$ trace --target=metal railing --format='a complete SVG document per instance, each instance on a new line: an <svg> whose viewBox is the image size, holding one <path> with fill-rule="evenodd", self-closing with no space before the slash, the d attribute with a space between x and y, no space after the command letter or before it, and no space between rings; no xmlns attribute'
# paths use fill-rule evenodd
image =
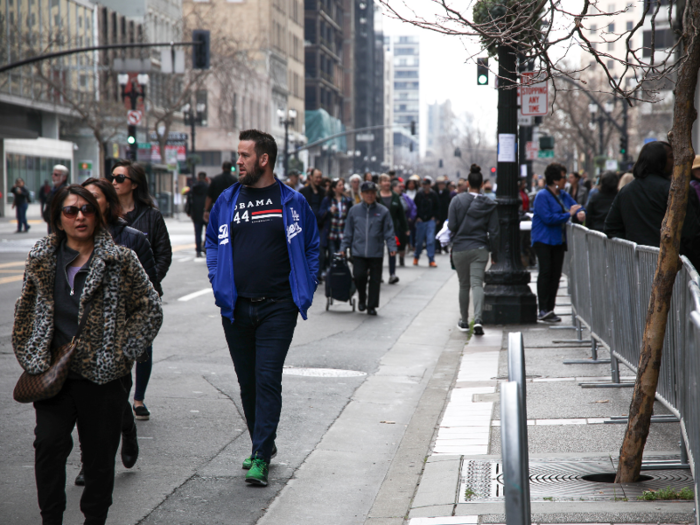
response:
<svg viewBox="0 0 700 525"><path fill-rule="evenodd" d="M659 250L620 239L608 239L605 235L570 223L566 228L570 247L563 267L568 279L575 324L580 323L589 328L592 344L592 359L585 361L597 363L609 362L611 366L611 383L581 383L585 387L621 387L635 384L620 381L619 363L623 364L636 374L645 322ZM698 412L700 397L700 291L698 273L685 257L681 257L682 267L676 278L663 348L662 360L656 397L676 417L654 416L651 421L664 422L681 421L681 460L677 467L690 467L695 479L696 506L698 498L698 485L695 467L695 458L700 456L700 418ZM596 349L600 344L610 352L611 360L598 360ZM626 418L618 418L617 422L626 422Z"/></svg>
<svg viewBox="0 0 700 525"><path fill-rule="evenodd" d="M509 382L501 384L501 434L506 521L509 525L530 525L531 519L529 480L529 460L527 430L525 362L522 332L509 333L508 348L508 358Z"/></svg>

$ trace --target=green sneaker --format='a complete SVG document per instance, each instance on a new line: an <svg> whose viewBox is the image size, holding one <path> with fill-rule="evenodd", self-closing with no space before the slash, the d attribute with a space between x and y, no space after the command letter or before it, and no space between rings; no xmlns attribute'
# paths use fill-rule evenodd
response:
<svg viewBox="0 0 700 525"><path fill-rule="evenodd" d="M256 456L256 457L252 459L252 463L251 467L246 475L245 480L249 484L261 486L268 486L268 464L265 460L261 459Z"/></svg>
<svg viewBox="0 0 700 525"><path fill-rule="evenodd" d="M242 464L242 469L247 470L251 469L252 463L252 456L247 456L249 457L245 458ZM271 455L271 459L275 457L277 454L277 449L276 445L273 445L273 447Z"/></svg>

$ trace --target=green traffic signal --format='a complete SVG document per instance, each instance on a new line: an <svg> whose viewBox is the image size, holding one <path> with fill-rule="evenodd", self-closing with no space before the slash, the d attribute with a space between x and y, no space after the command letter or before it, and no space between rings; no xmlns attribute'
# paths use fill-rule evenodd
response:
<svg viewBox="0 0 700 525"><path fill-rule="evenodd" d="M135 144L136 140L137 139L133 136L128 136L127 141L129 145L131 145Z"/></svg>
<svg viewBox="0 0 700 525"><path fill-rule="evenodd" d="M477 85L488 85L488 58L477 58L476 62L477 64Z"/></svg>
<svg viewBox="0 0 700 525"><path fill-rule="evenodd" d="M488 82L488 77L485 75L479 75L478 78L478 85L486 85Z"/></svg>

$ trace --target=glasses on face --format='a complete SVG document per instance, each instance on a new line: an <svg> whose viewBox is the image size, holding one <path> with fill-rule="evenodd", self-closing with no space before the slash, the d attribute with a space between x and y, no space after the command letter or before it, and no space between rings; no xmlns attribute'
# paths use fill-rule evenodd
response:
<svg viewBox="0 0 700 525"><path fill-rule="evenodd" d="M106 177L109 182L113 182L115 179L117 183L124 183L125 179L134 180L129 177L125 175L121 174L116 175L110 174L109 173Z"/></svg>
<svg viewBox="0 0 700 525"><path fill-rule="evenodd" d="M65 217L70 218L76 218L80 211L86 217L95 216L96 211L93 205L89 204L86 204L79 207L77 206L66 206L62 208L62 212Z"/></svg>

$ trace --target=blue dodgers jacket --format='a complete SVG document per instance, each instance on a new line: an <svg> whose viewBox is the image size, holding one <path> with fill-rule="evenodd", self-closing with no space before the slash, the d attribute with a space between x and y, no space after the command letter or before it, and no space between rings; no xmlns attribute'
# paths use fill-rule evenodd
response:
<svg viewBox="0 0 700 525"><path fill-rule="evenodd" d="M566 242L565 233L563 225L567 223L571 217L568 211L564 212L561 205L550 191L545 188L537 193L535 198L533 207L534 215L532 220L531 239L532 244L538 242L549 245L560 245ZM578 203L565 191L561 190L559 195L566 209L568 210ZM582 207L580 211L586 211Z"/></svg>
<svg viewBox="0 0 700 525"><path fill-rule="evenodd" d="M305 198L299 193L276 180L281 189L281 197L291 270L289 278L293 299L305 320L317 286L316 276L319 266L319 237L316 218ZM236 204L242 185L237 183L224 191L217 200L210 214L210 219L206 232L206 255L209 279L212 285L216 304L221 310L221 314L232 321L237 295L235 286L232 249L229 236L229 226L233 219Z"/></svg>

